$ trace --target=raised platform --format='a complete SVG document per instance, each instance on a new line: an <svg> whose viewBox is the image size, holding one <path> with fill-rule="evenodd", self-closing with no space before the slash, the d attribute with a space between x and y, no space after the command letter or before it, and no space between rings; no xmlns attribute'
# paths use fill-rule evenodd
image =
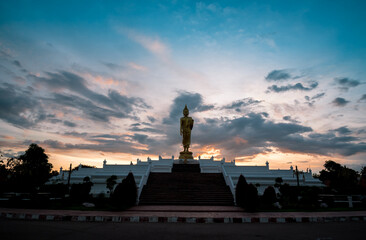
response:
<svg viewBox="0 0 366 240"><path fill-rule="evenodd" d="M184 151L180 152L179 160L180 159L186 160L193 159L191 160L195 159L193 157L193 153L191 152L185 152Z"/></svg>

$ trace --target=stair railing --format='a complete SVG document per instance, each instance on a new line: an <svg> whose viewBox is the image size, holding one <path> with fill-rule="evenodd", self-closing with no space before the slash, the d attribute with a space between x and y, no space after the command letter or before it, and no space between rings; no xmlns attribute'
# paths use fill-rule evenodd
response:
<svg viewBox="0 0 366 240"><path fill-rule="evenodd" d="M138 193L137 204L138 204L142 190L144 186L147 182L151 169L151 162L150 162L147 169L145 173L142 177L138 187Z"/></svg>
<svg viewBox="0 0 366 240"><path fill-rule="evenodd" d="M236 200L235 195L235 186L233 182L231 177L228 175L226 170L224 166L224 164L221 164L222 173L224 177L226 183L229 187L232 193L234 199L234 203L236 206L235 198Z"/></svg>

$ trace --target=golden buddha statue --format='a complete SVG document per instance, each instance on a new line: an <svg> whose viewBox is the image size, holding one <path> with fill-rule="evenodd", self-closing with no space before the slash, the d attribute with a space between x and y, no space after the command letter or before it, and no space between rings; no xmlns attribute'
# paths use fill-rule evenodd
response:
<svg viewBox="0 0 366 240"><path fill-rule="evenodd" d="M180 120L180 135L183 137L182 142L184 148L183 152L180 152L180 159L193 159L192 152L189 152L189 148L191 143L191 132L193 127L194 121L192 118L187 115L189 115L189 111L187 107L187 105L185 105L183 112L184 118L183 116Z"/></svg>

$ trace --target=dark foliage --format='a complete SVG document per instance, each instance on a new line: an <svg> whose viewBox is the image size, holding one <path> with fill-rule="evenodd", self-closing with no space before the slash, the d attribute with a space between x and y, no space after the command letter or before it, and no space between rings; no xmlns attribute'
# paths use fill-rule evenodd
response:
<svg viewBox="0 0 366 240"><path fill-rule="evenodd" d="M75 167L70 171L78 171L80 167L83 168L96 168L96 166L86 165L82 164L80 165Z"/></svg>
<svg viewBox="0 0 366 240"><path fill-rule="evenodd" d="M319 178L324 184L340 193L344 193L346 194L351 193L355 193L358 188L358 175L356 171L341 165L333 161L329 160L330 161L326 161L324 165L325 169L320 172Z"/></svg>
<svg viewBox="0 0 366 240"><path fill-rule="evenodd" d="M320 189L316 187L301 187L300 190L300 194L299 201L298 203L300 208L311 209L313 209L319 207L319 205L318 198L319 200L318 194L320 193Z"/></svg>
<svg viewBox="0 0 366 240"><path fill-rule="evenodd" d="M49 193L51 197L56 197L60 198L66 196L64 195L68 193L68 188L66 184L61 183L57 184L42 185L39 190L40 192Z"/></svg>
<svg viewBox="0 0 366 240"><path fill-rule="evenodd" d="M244 190L247 188L248 184L244 176L242 175L240 175L237 183L235 191L236 203L239 206L244 207L244 198L245 193Z"/></svg>
<svg viewBox="0 0 366 240"><path fill-rule="evenodd" d="M275 179L275 184L273 185L277 188L278 188L282 185L283 181L284 180L280 177L278 177Z"/></svg>
<svg viewBox="0 0 366 240"><path fill-rule="evenodd" d="M272 206L273 203L277 202L277 199L275 190L272 186L268 186L265 190L262 197L262 201L265 206L268 207Z"/></svg>
<svg viewBox="0 0 366 240"><path fill-rule="evenodd" d="M256 210L258 206L258 192L256 187L252 184L248 184L246 181L245 177L242 175L240 175L236 188L236 204L241 207L246 208L244 209L251 212Z"/></svg>
<svg viewBox="0 0 366 240"><path fill-rule="evenodd" d="M287 207L294 207L297 205L298 197L298 187L292 186L288 185L290 184L284 183L286 184L281 185L279 189L280 193L280 202L282 206Z"/></svg>
<svg viewBox="0 0 366 240"><path fill-rule="evenodd" d="M48 157L45 153L45 150L36 144L31 144L24 154L16 158L8 159L7 166L9 173L10 179L8 179L8 184L12 186L13 190L18 191L34 192L36 188L40 186L46 182L51 176L51 172L52 166L48 161Z"/></svg>
<svg viewBox="0 0 366 240"><path fill-rule="evenodd" d="M106 186L110 191L111 196L113 193L113 189L115 185L116 183L117 185L116 179L117 181L117 176L115 175L113 175L109 177L106 181Z"/></svg>
<svg viewBox="0 0 366 240"><path fill-rule="evenodd" d="M137 189L134 177L131 171L126 178L122 180L122 183L118 184L114 191L112 195L112 203L115 207L120 208L127 208L135 205L136 204L137 196Z"/></svg>
<svg viewBox="0 0 366 240"><path fill-rule="evenodd" d="M91 200L90 191L93 184L94 183L89 182L85 182L81 184L73 184L71 185L70 196L72 200L73 201L79 203Z"/></svg>
<svg viewBox="0 0 366 240"><path fill-rule="evenodd" d="M363 166L361 169L360 175L362 176L366 176L366 166Z"/></svg>

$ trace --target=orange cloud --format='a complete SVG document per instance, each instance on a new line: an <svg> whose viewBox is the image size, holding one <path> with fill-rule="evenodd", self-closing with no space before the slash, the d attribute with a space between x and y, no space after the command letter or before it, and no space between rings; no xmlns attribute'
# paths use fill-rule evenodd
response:
<svg viewBox="0 0 366 240"><path fill-rule="evenodd" d="M63 118L64 117L64 113L62 112L58 112L55 114L57 118Z"/></svg>
<svg viewBox="0 0 366 240"><path fill-rule="evenodd" d="M1 139L2 138L10 140L14 140L15 138L16 137L5 135L1 135Z"/></svg>
<svg viewBox="0 0 366 240"><path fill-rule="evenodd" d="M140 71L147 71L147 68L143 66L137 64L133 62L128 63L129 66L134 69Z"/></svg>
<svg viewBox="0 0 366 240"><path fill-rule="evenodd" d="M205 159L210 158L213 156L215 160L222 156L221 154L221 150L220 149L216 149L212 146L206 146L198 150L198 154L200 157Z"/></svg>
<svg viewBox="0 0 366 240"><path fill-rule="evenodd" d="M234 140L237 145L244 144L248 143L248 141L242 138L238 137L234 137Z"/></svg>

